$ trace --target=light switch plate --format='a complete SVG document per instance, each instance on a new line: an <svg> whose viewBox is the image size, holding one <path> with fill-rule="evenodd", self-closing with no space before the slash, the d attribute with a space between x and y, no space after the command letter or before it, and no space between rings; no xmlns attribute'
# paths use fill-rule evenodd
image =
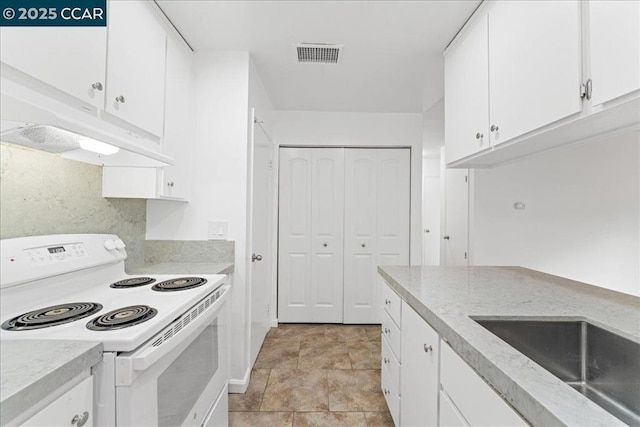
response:
<svg viewBox="0 0 640 427"><path fill-rule="evenodd" d="M228 236L228 221L209 221L208 226L208 240L226 240Z"/></svg>

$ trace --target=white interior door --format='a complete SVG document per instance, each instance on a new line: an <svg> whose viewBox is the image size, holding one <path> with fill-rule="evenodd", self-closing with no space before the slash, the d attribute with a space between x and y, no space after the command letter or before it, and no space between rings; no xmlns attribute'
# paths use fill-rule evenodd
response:
<svg viewBox="0 0 640 427"><path fill-rule="evenodd" d="M279 242L278 287L278 322L303 322L342 323L343 275L344 161L343 148L316 149L312 148L280 148Z"/></svg>
<svg viewBox="0 0 640 427"><path fill-rule="evenodd" d="M435 266L440 265L440 176L425 176L423 186L423 224L424 228L423 233L423 265Z"/></svg>
<svg viewBox="0 0 640 427"><path fill-rule="evenodd" d="M272 170L273 150L270 140L261 126L254 125L253 140L253 174L252 181L251 250L256 257L251 266L251 356L252 366L270 327L270 307L272 283L271 243L274 237L272 226L273 199L272 186L273 174Z"/></svg>
<svg viewBox="0 0 640 427"><path fill-rule="evenodd" d="M451 266L468 266L468 199L469 195L468 174L468 170L464 169L445 169L444 177L445 177L444 229L441 250L443 256L442 265Z"/></svg>
<svg viewBox="0 0 640 427"><path fill-rule="evenodd" d="M345 254L344 277L344 323L379 323L381 283L378 278L377 265L390 265L409 264L409 233L410 153L408 149L345 149Z"/></svg>

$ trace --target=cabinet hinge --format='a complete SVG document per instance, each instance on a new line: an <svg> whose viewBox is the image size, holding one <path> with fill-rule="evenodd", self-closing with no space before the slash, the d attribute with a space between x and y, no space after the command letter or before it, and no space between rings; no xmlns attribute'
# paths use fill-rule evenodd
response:
<svg viewBox="0 0 640 427"><path fill-rule="evenodd" d="M273 170L273 160L269 160L268 168L270 171Z"/></svg>
<svg viewBox="0 0 640 427"><path fill-rule="evenodd" d="M580 84L580 98L583 99L586 97L586 85L584 84Z"/></svg>
<svg viewBox="0 0 640 427"><path fill-rule="evenodd" d="M466 184L468 181L468 177L469 176L465 175L465 180Z"/></svg>
<svg viewBox="0 0 640 427"><path fill-rule="evenodd" d="M467 252L465 252L464 254L464 258L466 261L467 257Z"/></svg>

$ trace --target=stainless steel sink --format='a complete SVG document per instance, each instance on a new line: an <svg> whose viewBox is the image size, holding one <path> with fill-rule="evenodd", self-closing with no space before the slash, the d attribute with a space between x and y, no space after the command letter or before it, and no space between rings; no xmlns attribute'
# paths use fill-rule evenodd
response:
<svg viewBox="0 0 640 427"><path fill-rule="evenodd" d="M586 322L580 321L485 320L473 319L478 323L597 404L627 424L640 427L640 344Z"/></svg>

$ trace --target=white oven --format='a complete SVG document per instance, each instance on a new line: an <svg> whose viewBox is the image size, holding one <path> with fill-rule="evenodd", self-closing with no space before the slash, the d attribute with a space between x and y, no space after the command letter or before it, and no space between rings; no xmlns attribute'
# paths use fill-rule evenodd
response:
<svg viewBox="0 0 640 427"><path fill-rule="evenodd" d="M133 427L150 426L165 427L215 425L227 425L226 390L228 379L228 310L226 302L230 286L224 285L206 297L135 351L116 354L115 359L115 399L118 427L129 426Z"/></svg>

